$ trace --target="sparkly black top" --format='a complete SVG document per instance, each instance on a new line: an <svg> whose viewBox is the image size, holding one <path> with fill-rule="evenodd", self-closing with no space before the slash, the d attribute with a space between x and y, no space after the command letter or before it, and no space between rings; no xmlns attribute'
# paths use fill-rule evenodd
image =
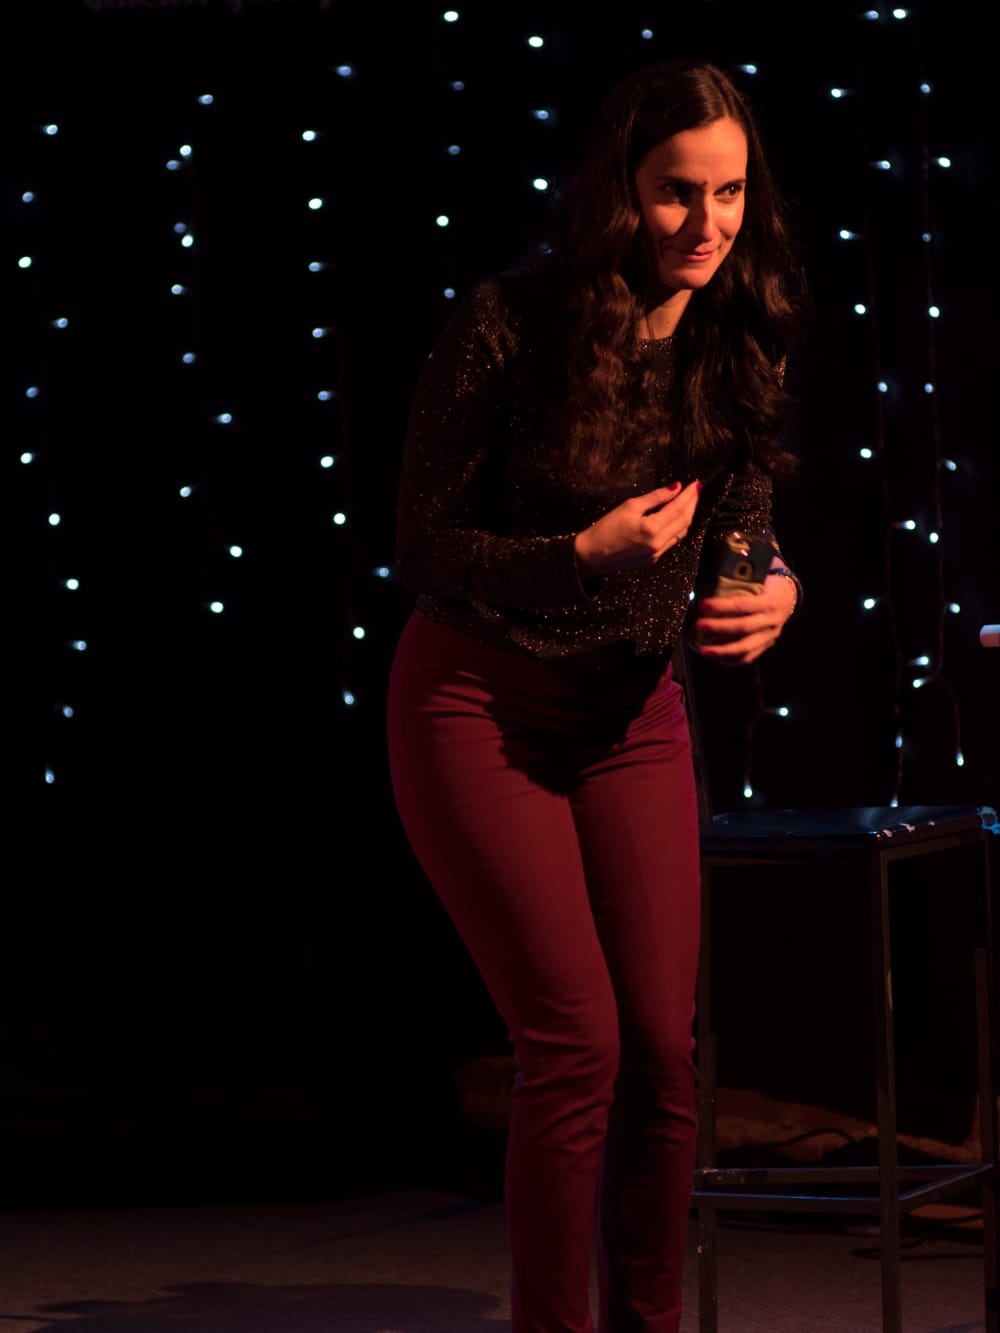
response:
<svg viewBox="0 0 1000 1333"><path fill-rule="evenodd" d="M558 668L586 674L637 659L669 658L683 627L702 560L730 529L771 534L771 486L767 475L750 465L740 473L724 472L704 483L694 523L685 539L650 566L610 573L583 583L575 555L574 535L630 496L685 478L671 475L669 458L651 452L638 479L600 494L576 486L559 468L552 438L553 356L559 354L551 292L544 279L525 271L482 280L461 301L426 362L417 386L404 450L398 504L396 561L403 584L417 595L417 609L428 618L466 632L481 641L527 652ZM673 359L671 338L639 344L664 386L669 382Z"/></svg>

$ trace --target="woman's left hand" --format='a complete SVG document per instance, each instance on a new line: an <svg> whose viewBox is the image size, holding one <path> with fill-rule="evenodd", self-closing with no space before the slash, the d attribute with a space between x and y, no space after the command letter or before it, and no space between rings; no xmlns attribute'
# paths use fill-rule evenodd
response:
<svg viewBox="0 0 1000 1333"><path fill-rule="evenodd" d="M768 575L759 594L742 594L704 599L699 605L695 626L697 637L696 650L703 656L725 664L744 665L751 663L774 645L796 606L797 594L795 584L785 576Z"/></svg>

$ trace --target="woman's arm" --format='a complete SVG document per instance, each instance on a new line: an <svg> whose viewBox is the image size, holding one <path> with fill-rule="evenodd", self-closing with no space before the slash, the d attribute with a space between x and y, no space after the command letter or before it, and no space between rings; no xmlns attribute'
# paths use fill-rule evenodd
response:
<svg viewBox="0 0 1000 1333"><path fill-rule="evenodd" d="M527 609L588 601L577 562L573 533L517 538L507 533L506 496L512 410L513 361L523 334L497 280L487 280L474 287L452 316L424 366L412 404L404 449L397 508L396 556L401 579L411 591Z"/></svg>

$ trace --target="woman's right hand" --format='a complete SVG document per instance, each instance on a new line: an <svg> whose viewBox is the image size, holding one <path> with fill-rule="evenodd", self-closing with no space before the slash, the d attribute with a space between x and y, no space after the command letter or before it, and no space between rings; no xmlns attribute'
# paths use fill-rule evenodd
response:
<svg viewBox="0 0 1000 1333"><path fill-rule="evenodd" d="M684 538L692 523L701 487L699 480L682 487L677 483L631 498L607 513L589 527L576 535L575 548L582 576L590 578L624 569L649 566L656 563L664 553Z"/></svg>

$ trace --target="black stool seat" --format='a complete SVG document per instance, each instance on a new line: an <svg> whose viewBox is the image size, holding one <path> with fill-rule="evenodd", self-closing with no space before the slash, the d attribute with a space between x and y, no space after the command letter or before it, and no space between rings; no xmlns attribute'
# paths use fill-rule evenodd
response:
<svg viewBox="0 0 1000 1333"><path fill-rule="evenodd" d="M838 855L850 856L910 845L930 839L937 840L951 834L997 827L998 815L991 807L967 805L941 806L920 805L896 807L856 807L809 810L746 810L719 814L701 823L701 851L719 855L738 855L741 851L760 852L764 846L771 855L821 859Z"/></svg>
<svg viewBox="0 0 1000 1333"><path fill-rule="evenodd" d="M702 818L701 829L703 947L698 986L697 1057L699 1076L699 1146L692 1201L699 1217L699 1333L717 1333L716 1214L726 1209L876 1215L880 1224L883 1333L902 1333L900 1218L914 1208L977 1186L982 1197L986 1333L1000 1333L1000 1285L998 1281L997 1072L994 1030L991 845L1000 825L993 807L968 805L923 805L809 810L744 810ZM878 1167L717 1167L716 1158L715 1097L717 1040L712 970L714 878L721 868L806 865L820 861L837 862L839 879L860 886L869 907L869 938L858 942L869 956L878 1160ZM976 848L976 873L955 877L953 892L973 896L974 938L967 942L970 973L975 975L978 1082L981 1152L975 1163L899 1167L890 946L890 869L896 861L916 856L925 857L964 847ZM810 912L813 895L803 892L803 912ZM780 957L764 965L780 968Z"/></svg>

